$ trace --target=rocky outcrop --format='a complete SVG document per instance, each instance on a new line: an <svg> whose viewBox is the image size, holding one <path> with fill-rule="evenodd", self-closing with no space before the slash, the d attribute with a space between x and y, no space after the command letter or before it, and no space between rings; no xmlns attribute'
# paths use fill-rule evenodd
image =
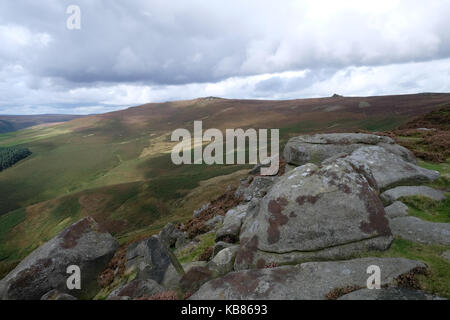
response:
<svg viewBox="0 0 450 320"><path fill-rule="evenodd" d="M288 266L266 269L248 270L230 273L223 277L207 282L189 299L196 300L252 300L257 299L266 300L324 300L333 291L341 288L352 287L356 289L366 287L368 278L367 267L375 265L381 268L381 285L383 286L394 283L396 278L403 274L407 274L417 268L427 268L424 264L420 262L401 258L365 258L345 261L327 262L309 262L294 266Z"/></svg>
<svg viewBox="0 0 450 320"><path fill-rule="evenodd" d="M361 147L375 145L381 146L390 152L402 157L406 161L415 163L415 158L411 152L405 148L395 144L391 138L369 134L353 133L337 133L333 134L320 134L299 136L290 139L286 145L284 151L284 157L287 162L298 166L308 163L312 163L319 164L323 161L339 154L344 156L351 153Z"/></svg>
<svg viewBox="0 0 450 320"><path fill-rule="evenodd" d="M396 201L387 207L385 207L385 211L387 218L391 219L401 217L407 216L408 214L408 207L403 203L399 201Z"/></svg>
<svg viewBox="0 0 450 320"><path fill-rule="evenodd" d="M433 200L437 201L441 201L446 199L446 198L443 192L426 186L400 186L395 188L387 190L380 195L381 199L386 203L391 203L403 197L420 196L427 197Z"/></svg>
<svg viewBox="0 0 450 320"><path fill-rule="evenodd" d="M412 241L427 244L431 244L450 245L450 223L436 223L422 220L416 217L407 216L409 217L401 217L390 220L390 224L393 234Z"/></svg>
<svg viewBox="0 0 450 320"><path fill-rule="evenodd" d="M255 206L249 209L240 234L240 247L235 264L235 271L250 268L262 268L269 264L291 264L307 261L329 259L345 259L362 252L375 249L382 250L386 249L392 241L391 234L382 204L368 180L345 161L321 167L311 164L300 166L278 180L264 198Z"/></svg>
<svg viewBox="0 0 450 320"><path fill-rule="evenodd" d="M82 298L91 298L98 292L97 278L98 274L103 271L119 246L117 242L109 233L104 232L94 220L88 217L77 222L61 232L57 236L34 251L26 258L0 282L0 299L39 300L45 294L52 290L56 289L62 293L67 293ZM79 267L81 272L81 289L68 290L66 283L69 276L66 269L73 264Z"/></svg>

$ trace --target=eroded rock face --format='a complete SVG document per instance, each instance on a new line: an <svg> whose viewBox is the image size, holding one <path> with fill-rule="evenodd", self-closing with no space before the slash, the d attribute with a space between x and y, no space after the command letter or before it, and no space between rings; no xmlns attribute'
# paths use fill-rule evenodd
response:
<svg viewBox="0 0 450 320"><path fill-rule="evenodd" d="M269 264L291 264L318 259L344 259L361 252L373 249L383 250L387 248L392 240L391 234L382 204L366 178L358 173L347 162L341 161L320 168L313 164L308 164L297 168L280 179L257 205L249 209L240 234L241 245L235 261L235 271L250 268L262 268Z"/></svg>
<svg viewBox="0 0 450 320"><path fill-rule="evenodd" d="M442 191L431 188L427 186L400 186L383 192L380 196L383 201L387 203L391 203L397 200L402 197L419 196L424 196L436 201L440 201L445 200L446 197Z"/></svg>
<svg viewBox="0 0 450 320"><path fill-rule="evenodd" d="M401 157L406 161L415 163L415 158L411 152L405 148L395 144L391 138L369 134L353 133L336 133L334 134L325 134L305 135L291 138L286 145L284 151L284 157L288 163L296 165L302 165L308 163L313 163L318 164L325 160L338 154L349 154L361 147L371 145L378 145Z"/></svg>
<svg viewBox="0 0 450 320"><path fill-rule="evenodd" d="M418 166L412 163L406 161L400 156L390 152L384 148L377 146L370 146L368 147L362 147L356 150L350 155L342 159L348 162L361 173L367 176L373 176L374 179L379 189L382 190L399 185L408 185L417 183L433 181L439 177L439 172L430 170Z"/></svg>
<svg viewBox="0 0 450 320"><path fill-rule="evenodd" d="M289 266L267 269L248 270L230 273L223 277L205 283L190 299L195 300L252 300L257 299L266 300L320 300L327 299L327 295L334 290L347 287L364 288L367 284L367 268L372 265L380 266L381 272L381 286L391 284L399 276L407 273L417 268L427 268L424 264L420 262L401 258L364 258L345 261L327 262L309 262L294 266Z"/></svg>
<svg viewBox="0 0 450 320"><path fill-rule="evenodd" d="M38 300L45 294L54 289L62 293L69 293L77 297L90 298L94 296L98 290L97 277L99 273L103 271L117 249L119 243L108 233L102 231L97 223L92 218L88 217L75 223L61 232L55 237L34 251L26 258L0 282L0 299ZM70 275L65 272L70 265L79 265L81 272L81 290L67 290L66 280Z"/></svg>

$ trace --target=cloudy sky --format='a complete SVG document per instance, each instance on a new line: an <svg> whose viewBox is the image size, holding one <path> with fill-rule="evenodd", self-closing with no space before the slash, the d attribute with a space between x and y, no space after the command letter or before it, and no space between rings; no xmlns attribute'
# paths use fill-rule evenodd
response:
<svg viewBox="0 0 450 320"><path fill-rule="evenodd" d="M357 96L427 92L450 92L450 0L363 1L307 0L302 1L288 0L273 1L259 0L44 0L0 0L0 114L24 114L57 113L87 114L116 110L144 103L212 96L232 98L284 99L329 96L334 93ZM78 5L81 10L81 30L67 29L68 5Z"/></svg>

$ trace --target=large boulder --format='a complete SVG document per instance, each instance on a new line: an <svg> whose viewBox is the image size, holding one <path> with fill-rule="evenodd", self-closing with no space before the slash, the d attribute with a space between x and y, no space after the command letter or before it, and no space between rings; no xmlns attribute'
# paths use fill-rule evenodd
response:
<svg viewBox="0 0 450 320"><path fill-rule="evenodd" d="M366 147L362 147L356 150L350 155L343 159L348 162L358 171L366 176L373 177L379 190L385 190L400 185L408 185L425 182L433 181L440 177L437 171L425 169L405 160L405 159L379 146L370 146Z"/></svg>
<svg viewBox="0 0 450 320"><path fill-rule="evenodd" d="M374 265L379 267L381 271L381 285L394 284L396 279L401 275L409 273L419 268L427 268L424 264L418 261L409 260L402 258L365 258L345 261L327 262L309 262L294 266L286 266L274 268L250 270L229 273L223 277L206 282L190 299L195 300L316 300L327 299L330 294L341 289L351 287L356 289L366 287L369 276L367 272L368 267Z"/></svg>
<svg viewBox="0 0 450 320"><path fill-rule="evenodd" d="M313 164L308 164L297 168L280 179L257 205L249 209L240 234L240 247L235 263L235 270L239 270L276 264L295 264L305 261L340 259L345 259L362 252L374 249L381 250L387 249L392 240L391 234L382 203L367 179L356 171L344 160L320 168Z"/></svg>
<svg viewBox="0 0 450 320"><path fill-rule="evenodd" d="M422 196L427 197L433 200L437 201L441 201L446 199L446 198L443 192L432 188L427 186L399 186L388 190L382 193L380 196L383 201L387 203L391 203L401 198L401 197Z"/></svg>
<svg viewBox="0 0 450 320"><path fill-rule="evenodd" d="M98 291L97 277L104 269L115 253L119 245L111 235L102 230L92 218L88 217L73 224L46 243L34 251L26 258L0 282L0 299L39 300L45 294L54 289L62 293L68 293L79 298L92 298ZM66 269L73 264L79 267L81 272L81 289L68 290L66 282L69 276Z"/></svg>
<svg viewBox="0 0 450 320"><path fill-rule="evenodd" d="M393 234L408 240L421 243L428 244L450 245L450 223L439 223L424 221L416 217L408 216L406 217L401 217L390 220L390 224Z"/></svg>
<svg viewBox="0 0 450 320"><path fill-rule="evenodd" d="M370 134L354 133L335 133L333 134L325 134L305 135L291 138L286 145L284 151L284 157L287 162L298 166L308 163L313 163L318 164L325 160L338 154L344 155L349 154L361 147L375 145L381 146L390 152L396 154L401 157L406 161L415 163L415 158L409 150L394 143L392 139L388 137Z"/></svg>

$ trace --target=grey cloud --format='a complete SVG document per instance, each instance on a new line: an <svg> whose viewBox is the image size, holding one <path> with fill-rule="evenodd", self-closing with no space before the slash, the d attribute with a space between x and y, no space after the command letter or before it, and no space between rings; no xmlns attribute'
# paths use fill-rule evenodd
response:
<svg viewBox="0 0 450 320"><path fill-rule="evenodd" d="M0 100L5 105L24 105L36 99L34 103L49 106L59 102L68 108L67 101L74 102L70 92L81 88L80 104L86 103L95 106L123 95L122 90L142 90L146 94L135 94L141 98L125 100L130 103L138 103L145 97L152 99L172 99L180 97L200 96L212 84L216 84L215 91L231 97L238 93L247 97L291 96L298 93L322 92L323 83L330 83L339 71L347 70L347 75L340 73L339 77L351 78L351 68L402 65L412 62L426 62L444 60L450 56L450 38L449 29L450 3L446 1L380 1L371 3L326 1L284 1L280 3L267 0L194 1L132 0L78 0L0 1L0 41L6 41L1 27L14 29L12 42L0 49L0 74L9 74L12 67L23 68L12 73L9 79L0 82L0 93L6 93ZM66 30L66 9L69 4L79 4L82 11L82 29L78 31ZM275 74L263 80L248 80L232 86L229 79L250 77L262 74ZM288 77L277 75L283 72L309 70L305 76ZM422 85L414 79L406 79L402 81L406 90ZM122 85L136 86L135 89L117 89ZM354 92L360 88L353 83Z"/></svg>

